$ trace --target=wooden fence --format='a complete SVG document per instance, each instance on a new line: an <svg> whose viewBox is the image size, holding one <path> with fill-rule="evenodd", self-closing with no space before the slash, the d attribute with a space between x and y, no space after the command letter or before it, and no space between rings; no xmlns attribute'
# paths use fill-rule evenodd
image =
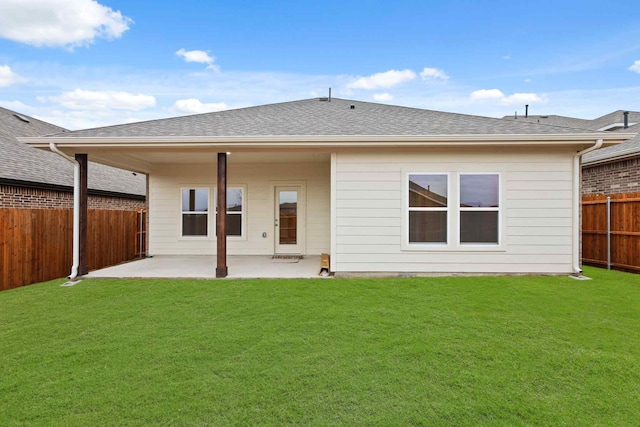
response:
<svg viewBox="0 0 640 427"><path fill-rule="evenodd" d="M611 266L615 269L634 272L640 272L640 193L628 193L611 195L610 237L611 245ZM606 201L608 195L584 195L582 201L582 260L584 264L607 268Z"/></svg>
<svg viewBox="0 0 640 427"><path fill-rule="evenodd" d="M72 254L73 214L71 209L0 209L0 291L39 282L67 276L70 272L73 260ZM136 258L137 244L137 235L140 231L138 221L139 213L135 211L97 210L88 210L88 244L87 253L89 269L98 269Z"/></svg>

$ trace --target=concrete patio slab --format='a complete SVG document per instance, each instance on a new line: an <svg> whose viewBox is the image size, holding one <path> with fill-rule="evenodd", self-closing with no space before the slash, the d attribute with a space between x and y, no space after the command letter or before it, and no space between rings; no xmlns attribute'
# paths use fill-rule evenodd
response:
<svg viewBox="0 0 640 427"><path fill-rule="evenodd" d="M92 278L215 278L216 256L155 256L90 272L86 277ZM279 259L274 259L270 256L228 256L227 261L229 273L228 278L318 278L320 270L320 256L306 256L301 260Z"/></svg>

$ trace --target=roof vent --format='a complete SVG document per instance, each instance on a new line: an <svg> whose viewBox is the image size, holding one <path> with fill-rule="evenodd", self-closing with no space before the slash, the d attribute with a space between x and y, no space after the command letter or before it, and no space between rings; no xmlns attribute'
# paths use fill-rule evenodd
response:
<svg viewBox="0 0 640 427"><path fill-rule="evenodd" d="M328 97L321 97L320 96L319 101L331 102L331 88L329 88L328 95Z"/></svg>
<svg viewBox="0 0 640 427"><path fill-rule="evenodd" d="M355 109L355 105L350 105L350 109L353 110Z"/></svg>
<svg viewBox="0 0 640 427"><path fill-rule="evenodd" d="M13 114L13 116L26 123L30 123L30 120L26 117L16 113Z"/></svg>

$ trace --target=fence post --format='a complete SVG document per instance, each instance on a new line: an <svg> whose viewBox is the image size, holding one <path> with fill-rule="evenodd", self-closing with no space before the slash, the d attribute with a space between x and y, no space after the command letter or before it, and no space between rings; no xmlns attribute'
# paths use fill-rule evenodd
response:
<svg viewBox="0 0 640 427"><path fill-rule="evenodd" d="M606 229L607 251L607 269L611 271L611 197L608 196L606 200Z"/></svg>
<svg viewBox="0 0 640 427"><path fill-rule="evenodd" d="M143 209L138 210L139 218L138 216L139 226L139 237L138 242L139 254L139 258L143 258Z"/></svg>

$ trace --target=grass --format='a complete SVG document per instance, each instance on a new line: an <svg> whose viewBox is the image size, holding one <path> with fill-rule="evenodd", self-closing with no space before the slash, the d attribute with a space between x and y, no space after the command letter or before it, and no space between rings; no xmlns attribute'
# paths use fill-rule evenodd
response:
<svg viewBox="0 0 640 427"><path fill-rule="evenodd" d="M515 277L310 280L86 280L73 287L61 287L59 280L0 293L0 426L39 425L304 425L639 425L640 412L640 276L591 268L586 271L593 281L576 281L566 277Z"/></svg>

